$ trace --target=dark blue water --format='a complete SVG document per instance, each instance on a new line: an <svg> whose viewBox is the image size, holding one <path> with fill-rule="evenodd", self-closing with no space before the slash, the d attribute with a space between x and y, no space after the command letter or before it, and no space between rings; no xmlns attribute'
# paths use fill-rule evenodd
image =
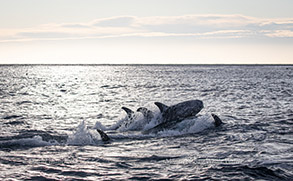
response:
<svg viewBox="0 0 293 181"><path fill-rule="evenodd" d="M139 65L131 66L10 66L0 66L0 180L40 180L44 179L61 180L153 180L161 179L178 180L214 179L223 180L243 179L290 180L293 176L293 72L293 66L163 66L143 66ZM161 114L153 102L160 102L170 105L192 99L201 99L204 103L204 107L196 118L187 118L171 129L151 134L144 134L143 130L148 126L155 126ZM123 105L134 110L142 106L152 110L155 116L150 124L145 125L143 115L137 114L131 126L122 126L115 130L111 130L119 123L123 123L127 117L122 108ZM219 127L214 127L210 113L216 113L225 123ZM104 129L111 139L109 142L103 142L95 128Z"/></svg>

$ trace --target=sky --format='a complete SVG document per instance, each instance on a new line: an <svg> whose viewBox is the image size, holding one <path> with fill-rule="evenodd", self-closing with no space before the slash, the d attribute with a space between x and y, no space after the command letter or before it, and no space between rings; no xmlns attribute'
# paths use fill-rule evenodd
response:
<svg viewBox="0 0 293 181"><path fill-rule="evenodd" d="M293 64L293 0L287 0L102 0L0 0L0 64L132 64Z"/></svg>

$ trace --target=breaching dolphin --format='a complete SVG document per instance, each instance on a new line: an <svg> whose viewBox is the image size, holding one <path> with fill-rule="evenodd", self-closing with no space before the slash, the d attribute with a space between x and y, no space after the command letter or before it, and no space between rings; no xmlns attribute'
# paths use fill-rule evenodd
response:
<svg viewBox="0 0 293 181"><path fill-rule="evenodd" d="M165 105L159 102L155 102L155 105L159 108L161 113L162 113L163 122L177 121L177 122L189 117L194 116L201 111L201 110L204 106L203 107L203 102L200 100L189 100L191 101L187 101L183 102L170 106Z"/></svg>
<svg viewBox="0 0 293 181"><path fill-rule="evenodd" d="M154 117L152 111L151 111L144 107L141 107L137 109L137 112L139 112L143 114L144 118L145 118L149 121ZM122 107L122 109L126 112L129 119L133 119L135 112L130 109L126 107Z"/></svg>
<svg viewBox="0 0 293 181"><path fill-rule="evenodd" d="M196 114L200 112L203 107L203 102L200 100L189 100L191 101L186 101L170 106L168 106L164 104L159 102L155 102L155 104L159 109L162 115L162 119L160 124L156 126L155 127L145 131L145 133L150 133L157 132L161 130L170 128L174 126L179 122L189 117L195 116Z"/></svg>
<svg viewBox="0 0 293 181"><path fill-rule="evenodd" d="M125 121L121 123L117 128L117 129L123 125L127 127L134 122L137 117L136 113L130 109L126 107L122 107L122 108L127 114L127 119L123 120ZM154 117L153 113L151 113L153 112L144 107L141 107L137 109L137 112L143 113L142 114L145 120L145 124L148 124Z"/></svg>

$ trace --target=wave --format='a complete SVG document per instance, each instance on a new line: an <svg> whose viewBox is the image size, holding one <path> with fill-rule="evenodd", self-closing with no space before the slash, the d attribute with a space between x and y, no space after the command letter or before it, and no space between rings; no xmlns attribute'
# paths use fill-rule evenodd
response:
<svg viewBox="0 0 293 181"><path fill-rule="evenodd" d="M78 146L93 145L97 145L104 144L99 134L95 129L100 129L106 131L110 138L119 140L122 139L147 139L155 137L177 136L182 135L194 133L198 133L210 128L213 128L214 126L213 118L209 115L203 115L188 119L182 121L169 129L162 130L156 133L149 134L145 134L144 131L154 127L160 123L160 115L156 115L151 121L146 120L141 114L137 114L133 120L130 120L126 117L119 120L111 126L107 127L98 121L95 123L94 127L89 127L84 120L78 125L73 133L68 135L62 135L55 133L46 131L34 130L23 130L19 135L7 137L0 137L0 149L9 149L22 148L37 147L59 145L71 145Z"/></svg>
<svg viewBox="0 0 293 181"><path fill-rule="evenodd" d="M12 121L3 123L3 124L10 125L19 125L27 123L24 121L19 121L15 120L17 121Z"/></svg>
<svg viewBox="0 0 293 181"><path fill-rule="evenodd" d="M0 137L0 150L22 149L24 149L32 147L40 147L45 146L62 145L66 141L68 136L66 135L62 135L55 133L46 131L36 130L22 130L18 135L5 137Z"/></svg>
<svg viewBox="0 0 293 181"><path fill-rule="evenodd" d="M31 138L28 138L14 139L7 141L2 141L0 142L0 146L1 150L8 150L18 148L38 147L47 146L51 146L60 144L55 140L45 141L44 141L42 137L40 136L35 136Z"/></svg>
<svg viewBox="0 0 293 181"><path fill-rule="evenodd" d="M245 165L246 166L228 166L216 168L214 167L211 168L206 172L210 172L214 179L216 178L217 180L217 176L212 173L217 173L222 178L226 175L231 178L231 176L238 179L251 180L256 180L254 179L263 180L291 180L292 177L284 171L278 168L267 167L263 166L257 166L253 167Z"/></svg>
<svg viewBox="0 0 293 181"><path fill-rule="evenodd" d="M134 119L130 120L126 117L122 118L112 125L108 127L104 126L101 122L97 121L92 129L83 121L78 125L75 131L68 137L67 142L68 145L75 145L79 146L86 145L96 145L103 144L101 137L95 129L100 129L107 132L108 136L112 139L146 139L154 137L158 137L175 136L201 132L207 129L214 127L214 121L211 115L204 115L184 120L176 125L170 129L163 130L157 133L149 134L144 134L145 130L152 128L158 125L160 118L158 114L150 121L147 120L142 116L138 114L134 116Z"/></svg>
<svg viewBox="0 0 293 181"><path fill-rule="evenodd" d="M19 118L23 116L15 115L7 115L9 116L4 116L2 119L8 120L13 119Z"/></svg>

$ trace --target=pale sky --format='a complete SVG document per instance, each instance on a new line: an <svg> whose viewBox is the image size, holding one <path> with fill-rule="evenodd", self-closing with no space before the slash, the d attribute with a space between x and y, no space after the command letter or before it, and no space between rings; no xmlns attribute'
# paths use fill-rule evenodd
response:
<svg viewBox="0 0 293 181"><path fill-rule="evenodd" d="M101 64L105 63L122 64L126 63L145 64L162 63L179 64L183 63L194 64L293 64L293 0L287 0L145 0L16 0L0 0L0 64L27 63L43 63L47 64L54 63L88 63Z"/></svg>

